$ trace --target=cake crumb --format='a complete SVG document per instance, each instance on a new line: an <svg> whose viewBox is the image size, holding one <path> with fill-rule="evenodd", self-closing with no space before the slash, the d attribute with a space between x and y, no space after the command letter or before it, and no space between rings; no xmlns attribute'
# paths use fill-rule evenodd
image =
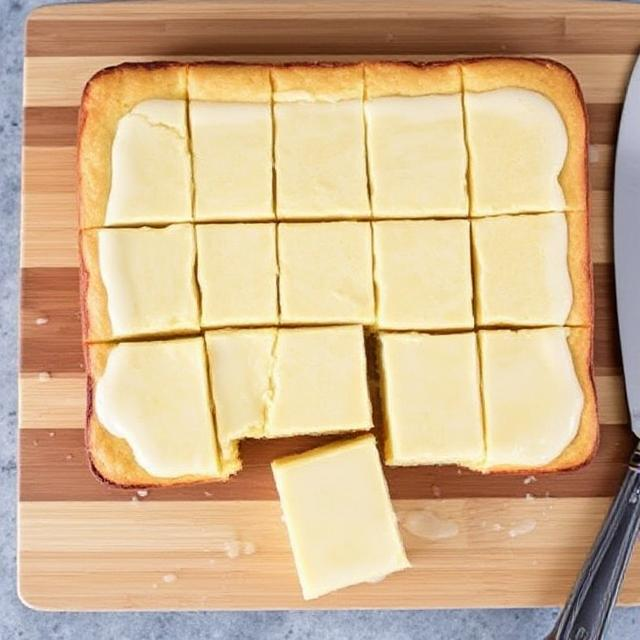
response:
<svg viewBox="0 0 640 640"><path fill-rule="evenodd" d="M525 496L525 500L527 501L531 501L535 500L535 497L530 493L526 493Z"/></svg>
<svg viewBox="0 0 640 640"><path fill-rule="evenodd" d="M237 540L229 540L224 542L223 548L228 558L232 559L236 558L240 555L241 551L241 543Z"/></svg>
<svg viewBox="0 0 640 640"><path fill-rule="evenodd" d="M510 528L508 533L511 538L514 538L519 536L528 534L535 530L537 524L535 520L530 519L526 519L516 524Z"/></svg>
<svg viewBox="0 0 640 640"><path fill-rule="evenodd" d="M43 371L38 374L38 380L42 382L47 381L51 379L51 375L48 371Z"/></svg>
<svg viewBox="0 0 640 640"><path fill-rule="evenodd" d="M35 323L35 324L39 326L46 325L49 321L49 319L48 318L43 316L44 317L40 317L36 318Z"/></svg>
<svg viewBox="0 0 640 640"><path fill-rule="evenodd" d="M148 490L144 489L139 489L141 490L137 490L137 496L141 498L147 497L149 493Z"/></svg>
<svg viewBox="0 0 640 640"><path fill-rule="evenodd" d="M175 582L177 579L177 575L173 573L168 573L170 574L166 574L162 577L164 582L169 584Z"/></svg>
<svg viewBox="0 0 640 640"><path fill-rule="evenodd" d="M243 551L244 555L250 555L254 554L256 550L256 545L252 542L245 542L243 545Z"/></svg>
<svg viewBox="0 0 640 640"><path fill-rule="evenodd" d="M537 479L535 476L531 475L524 478L523 483L523 484L528 485L532 483L537 481Z"/></svg>

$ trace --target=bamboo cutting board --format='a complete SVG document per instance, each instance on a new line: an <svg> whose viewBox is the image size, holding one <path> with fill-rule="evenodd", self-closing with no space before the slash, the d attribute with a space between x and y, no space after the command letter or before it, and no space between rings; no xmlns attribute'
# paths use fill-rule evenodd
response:
<svg viewBox="0 0 640 640"><path fill-rule="evenodd" d="M530 606L559 604L567 594L623 474L632 443L624 401L613 298L611 238L612 157L623 91L640 41L640 7L614 3L534 2L443 2L441 8L417 0L350 2L209 1L56 6L38 10L28 19L25 63L20 406L19 578L21 598L32 607L52 609L143 609ZM356 586L309 603L302 601L268 463L275 455L311 447L319 439L249 442L243 449L246 470L227 484L150 491L147 495L103 486L89 473L84 448L85 375L81 349L76 238L75 145L77 107L84 82L99 68L127 60L232 58L262 60L390 58L439 59L468 54L534 54L552 57L568 65L577 74L585 93L591 124L592 241L596 299L595 371L603 436L596 460L583 470L533 479L520 476L484 477L452 468L386 469L392 494L401 521L409 512L426 510L443 529L402 531L413 568L377 584ZM640 604L640 557L636 553L620 600Z"/></svg>

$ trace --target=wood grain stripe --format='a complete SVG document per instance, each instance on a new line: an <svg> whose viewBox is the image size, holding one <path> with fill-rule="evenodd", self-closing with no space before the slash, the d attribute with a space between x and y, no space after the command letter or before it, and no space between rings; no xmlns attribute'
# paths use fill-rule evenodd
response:
<svg viewBox="0 0 640 640"><path fill-rule="evenodd" d="M78 268L24 268L22 272L22 304L21 327L22 334L21 371L25 373L76 373L84 370L81 342L81 333L79 307L79 279ZM594 268L594 285L597 292L595 300L595 314L596 332L594 346L594 363L597 368L605 368L611 375L621 366L615 309L612 303L614 292L612 265L596 264Z"/></svg>
<svg viewBox="0 0 640 640"><path fill-rule="evenodd" d="M106 610L111 609L306 608L384 607L389 608L487 606L532 606L559 605L567 595L610 502L605 498L548 500L494 499L422 501L398 500L393 504L402 522L405 514L426 509L440 519L455 522L459 529L456 536L434 541L416 536L401 528L412 570L392 575L380 583L358 585L306 603L301 597L278 503L269 501L207 503L157 502L117 503L91 502L61 503L24 503L20 510L22 529L20 594L30 605L48 609ZM620 603L640 601L640 582L628 579L621 593ZM256 548L254 554L228 558L227 548L236 543L251 542ZM527 535L509 536L509 531L532 521L535 528ZM629 568L629 577L640 574L640 553L636 552Z"/></svg>
<svg viewBox="0 0 640 640"><path fill-rule="evenodd" d="M576 20L597 19L596 24L602 26L613 20L640 18L639 14L623 4L611 5L606 2L558 2L554 0L543 0L520 6L504 0L482 3L472 0L459 0L454 4L442 6L418 3L413 0L397 0L392 7L384 0L371 0L367 5L366 16L372 19L387 19L401 12L409 19L419 16L444 19L456 18L473 7L477 15L492 15L498 17L518 17L524 21L536 16L547 15L560 7L569 27ZM186 3L181 0L141 0L135 3L115 2L99 9L99 16L126 21L142 19L148 19L150 9L157 11L157 20L199 17L204 20L260 17L266 21L297 17L303 19L308 5L304 0L265 0L257 2L245 2L240 5L234 0L215 0ZM45 6L37 9L30 14L30 20L63 21L86 18L93 12L71 4L62 6ZM323 3L314 13L306 14L307 18L322 16L362 19L363 15L362 4L357 0L343 0L338 4Z"/></svg>
<svg viewBox="0 0 640 640"><path fill-rule="evenodd" d="M21 429L42 429L48 431L58 429L84 429L86 402L86 381L83 373L69 373L52 375L47 372L24 374L20 376ZM598 398L598 410L600 422L605 425L628 423L628 415L622 377L618 375L611 375L596 370L595 385Z"/></svg>
<svg viewBox="0 0 640 640"><path fill-rule="evenodd" d="M253 53L258 40L264 52L282 54L327 53L329 48L336 53L371 52L426 53L460 54L460 43L464 43L464 53L527 53L533 51L549 52L559 50L574 52L625 52L636 44L628 27L628 17L635 15L632 9L620 13L593 18L581 13L566 18L556 9L546 14L539 10L515 17L509 16L509 6L472 5L473 11L447 15L446 11L417 10L414 4L410 23L403 12L376 11L375 5L366 13L316 9L313 16L304 12L306 4L288 2L289 11L277 11L270 15L267 8L245 12L240 21L237 14L217 11L196 16L185 13L154 19L147 14L130 14L124 23L120 15L114 19L105 13L97 29L94 21L80 15L50 20L36 13L27 23L27 56L65 55L70 56L90 55L98 49L107 53L136 55L169 51L209 55ZM455 15L457 38L452 39L446 31ZM353 38L354 23L358 25L358 38Z"/></svg>
<svg viewBox="0 0 640 640"><path fill-rule="evenodd" d="M20 429L41 429L51 431L58 429L84 429L86 405L86 378L83 372L59 374L52 375L49 371L20 375L19 394L21 410L21 418Z"/></svg>
<svg viewBox="0 0 640 640"><path fill-rule="evenodd" d="M122 52L112 55L65 57L53 55L45 57L26 57L25 62L25 107L69 107L78 106L83 86L93 74L103 68L126 61L181 60L208 60L213 56L203 55L175 55L176 48L165 52L158 52L154 55L128 55ZM635 54L602 55L598 54L571 54L555 51L544 54L565 64L575 73L580 81L587 104L621 104L625 86L635 59ZM324 55L315 55L309 50L306 55L270 55L266 51L260 56L253 55L241 56L228 51L218 59L266 62L282 62L318 60L348 60L368 58L380 58L381 54L370 51L365 55L340 55L331 52ZM383 55L388 59L438 60L449 59L465 52L457 51L449 55L425 55L406 49L403 55ZM543 55L542 51L534 53L529 48L528 55ZM421 40L425 36L418 30ZM448 37L445 30L442 37Z"/></svg>
<svg viewBox="0 0 640 640"><path fill-rule="evenodd" d="M59 107L41 106L37 107L27 107L24 111L25 146L30 147L44 146L49 147L58 147L73 146L76 140L77 118L77 108L73 106ZM591 142L597 144L614 144L617 136L617 127L621 109L621 104L587 104L589 119Z"/></svg>
<svg viewBox="0 0 640 640"><path fill-rule="evenodd" d="M617 315L614 302L615 298L615 289L613 265L596 264L593 268L595 299L595 325L594 348L594 364L596 368L604 367L610 370L621 370L621 359L617 321Z"/></svg>
<svg viewBox="0 0 640 640"><path fill-rule="evenodd" d="M585 468L562 474L560 483L557 475L539 475L536 482L524 485L523 476L495 475L487 476L451 467L385 468L393 498L401 499L432 498L442 496L448 498L503 497L523 496L528 493L538 496L575 497L610 496L617 491L634 443L630 429L625 425L608 425L603 428L600 448L594 460ZM135 491L115 488L103 484L91 475L86 455L83 431L76 429L36 430L21 430L20 449L23 470L20 479L20 500L28 501L130 500L136 496ZM256 441L248 440L243 443L241 453L244 465L242 472L228 482L203 485L150 490L147 499L158 500L211 501L277 499L269 465L274 458L309 449L332 439L307 437Z"/></svg>
<svg viewBox="0 0 640 640"><path fill-rule="evenodd" d="M77 268L54 268L48 269L26 268L21 271L21 289L22 293L21 306L21 372L26 373L36 373L47 372L54 375L68 373L78 373L84 371L79 304L79 272Z"/></svg>

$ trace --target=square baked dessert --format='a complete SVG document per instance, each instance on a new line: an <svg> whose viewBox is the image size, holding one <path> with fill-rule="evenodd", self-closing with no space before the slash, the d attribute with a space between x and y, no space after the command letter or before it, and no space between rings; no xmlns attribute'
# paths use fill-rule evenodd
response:
<svg viewBox="0 0 640 640"><path fill-rule="evenodd" d="M337 589L359 583L376 581L393 572L409 568L393 507L373 436L366 435L275 460L271 463L304 599L313 599Z"/></svg>
<svg viewBox="0 0 640 640"><path fill-rule="evenodd" d="M80 111L79 156L81 300L91 399L87 421L90 456L99 475L115 484L142 486L225 479L239 468L242 439L319 435L382 428L387 465L461 464L487 473L549 471L580 466L593 456L598 437L591 368L593 309L588 225L587 122L580 90L571 72L557 62L535 59L490 58L426 64L376 61L345 64L131 63L101 71L86 86ZM383 393L384 417L380 426L373 423L370 393ZM178 442L175 429L185 420L188 442ZM531 405L530 390L546 408L544 412ZM378 364L366 360L377 348Z"/></svg>

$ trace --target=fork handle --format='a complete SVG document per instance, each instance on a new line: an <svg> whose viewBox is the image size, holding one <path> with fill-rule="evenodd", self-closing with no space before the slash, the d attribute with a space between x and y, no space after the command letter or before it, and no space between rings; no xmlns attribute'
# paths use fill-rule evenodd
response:
<svg viewBox="0 0 640 640"><path fill-rule="evenodd" d="M612 609L614 605L630 558L640 525L640 442L632 455L624 481L609 510L605 521L565 606L558 617L555 627L545 640L597 640L603 637Z"/></svg>

